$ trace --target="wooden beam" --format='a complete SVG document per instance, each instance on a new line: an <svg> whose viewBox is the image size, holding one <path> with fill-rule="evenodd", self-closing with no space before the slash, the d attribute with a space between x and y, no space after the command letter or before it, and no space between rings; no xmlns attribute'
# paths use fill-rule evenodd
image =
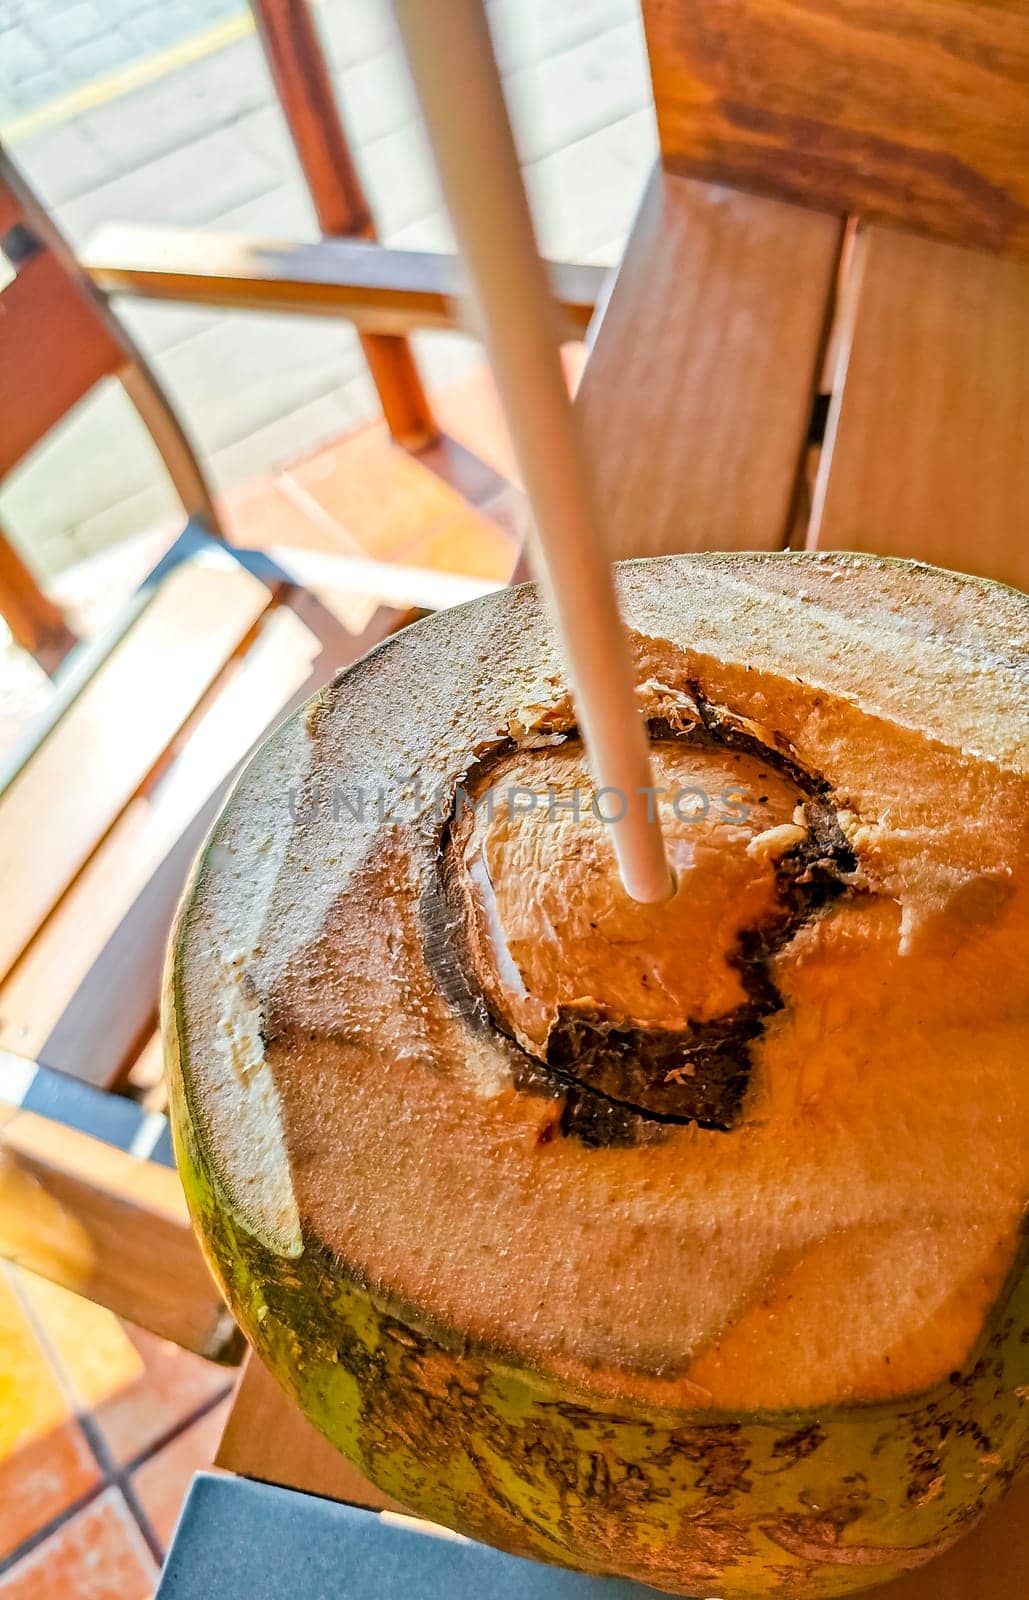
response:
<svg viewBox="0 0 1029 1600"><path fill-rule="evenodd" d="M120 371L125 353L51 251L43 249L22 264L0 296L3 342L0 364L0 478L16 465L101 378Z"/></svg>
<svg viewBox="0 0 1029 1600"><path fill-rule="evenodd" d="M843 297L827 434L819 469L808 541L810 547L870 551L920 559L1029 588L1029 390L1029 264L871 225L861 229Z"/></svg>
<svg viewBox="0 0 1029 1600"><path fill-rule="evenodd" d="M308 0L255 0L251 7L279 101L305 179L322 233L337 236L371 236L374 230L372 213L346 139L331 78Z"/></svg>
<svg viewBox="0 0 1029 1600"><path fill-rule="evenodd" d="M1029 9L1023 0L688 0L644 0L643 5L660 136L665 164L679 172L831 210L904 225L960 243L1029 256Z"/></svg>
<svg viewBox="0 0 1029 1600"><path fill-rule="evenodd" d="M213 1360L235 1364L242 1357L242 1339L219 1296L192 1231L176 1172L141 1160L89 1136L29 1112L17 1110L0 1124L0 1256L74 1291L160 1336Z"/></svg>
<svg viewBox="0 0 1029 1600"><path fill-rule="evenodd" d="M184 425L170 404L151 366L138 354L119 369L118 376L124 390L151 436L188 518L200 524L206 532L219 539L224 538L220 511L207 476Z"/></svg>
<svg viewBox="0 0 1029 1600"><path fill-rule="evenodd" d="M736 193L658 171L649 186L580 386L578 404L593 453L612 554L624 557L720 548L775 549L785 544L833 295L843 225L835 218L760 197Z"/></svg>
<svg viewBox="0 0 1029 1600"><path fill-rule="evenodd" d="M344 317L366 332L408 333L421 329L455 329L466 325L460 261L447 254L393 250L363 241L328 239L312 243L268 241L202 231L119 224L105 226L87 245L81 263L101 291L167 301L205 304L216 308ZM583 338L608 277L606 269L588 265L555 263L550 266L551 281L561 312L565 336L571 341Z"/></svg>

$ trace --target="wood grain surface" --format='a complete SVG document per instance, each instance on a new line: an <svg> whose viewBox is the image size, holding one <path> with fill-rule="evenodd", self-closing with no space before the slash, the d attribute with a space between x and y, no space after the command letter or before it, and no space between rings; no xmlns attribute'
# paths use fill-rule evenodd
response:
<svg viewBox="0 0 1029 1600"><path fill-rule="evenodd" d="M466 319L466 286L459 260L447 253L394 250L365 241L333 238L307 242L263 240L193 229L172 229L121 223L106 225L86 247L82 263L96 286L105 292L180 303L200 303L220 309L259 310L346 318L365 332L403 334L426 329L459 329ZM556 299L559 303L565 337L578 340L585 334L608 275L603 267L573 263L547 263Z"/></svg>
<svg viewBox="0 0 1029 1600"><path fill-rule="evenodd" d="M268 587L238 567L217 568L189 563L171 574L129 635L119 645L7 791L0 806L0 879L4 886L4 914L0 930L0 975L5 975L146 778L203 695L270 603Z"/></svg>
<svg viewBox="0 0 1029 1600"><path fill-rule="evenodd" d="M833 210L898 222L954 241L1029 255L1029 9L1024 0L643 0L661 140L666 164L673 169Z"/></svg>
<svg viewBox="0 0 1029 1600"><path fill-rule="evenodd" d="M839 220L809 210L659 172L652 178L581 382L577 402L594 460L610 548L617 558L717 548L774 549L784 545L820 366L842 232Z"/></svg>
<svg viewBox="0 0 1029 1600"><path fill-rule="evenodd" d="M1029 385L1029 264L871 225L859 233L849 286L841 301L838 355L825 449L821 460L808 543L821 548L856 549L921 559L1029 589Z"/></svg>
<svg viewBox="0 0 1029 1600"><path fill-rule="evenodd" d="M208 1358L233 1363L239 1361L243 1342L212 1280L189 1222L177 1173L31 1112L19 1110L5 1118L0 1136L0 1255L88 1298L158 1335Z"/></svg>

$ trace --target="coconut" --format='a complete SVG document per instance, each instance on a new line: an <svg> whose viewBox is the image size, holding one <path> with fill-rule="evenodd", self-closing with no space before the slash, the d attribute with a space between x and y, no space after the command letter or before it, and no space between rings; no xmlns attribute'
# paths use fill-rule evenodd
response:
<svg viewBox="0 0 1029 1600"><path fill-rule="evenodd" d="M1000 1496L1029 1442L1029 1273L1024 1224L1029 1187L1029 686L1027 598L988 582L870 556L688 556L621 565L617 575L654 762L653 792L675 875L675 895L660 907L632 902L619 881L610 835L625 798L594 788L556 643L532 585L497 594L410 626L347 671L268 741L246 769L199 858L171 942L164 1018L178 1155L196 1225L235 1315L263 1358L317 1426L382 1489L423 1515L520 1554L689 1594L835 1596L885 1580L945 1549Z"/></svg>

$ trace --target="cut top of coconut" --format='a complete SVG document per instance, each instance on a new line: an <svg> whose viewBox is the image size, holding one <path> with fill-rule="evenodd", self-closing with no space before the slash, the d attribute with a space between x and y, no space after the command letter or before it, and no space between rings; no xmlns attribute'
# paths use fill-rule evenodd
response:
<svg viewBox="0 0 1029 1600"><path fill-rule="evenodd" d="M185 902L174 958L180 1052L195 1132L235 1213L271 1250L320 1250L413 1322L579 1385L679 1405L773 1409L882 1398L923 1389L962 1363L1013 1267L1029 1188L1029 829L1027 600L998 586L871 557L687 557L627 565L619 574L678 889L663 907L626 903L603 818L618 802L593 790L555 648L531 588L507 592L416 624L349 671L259 752L221 816ZM227 1048L224 1017L246 1017Z"/></svg>

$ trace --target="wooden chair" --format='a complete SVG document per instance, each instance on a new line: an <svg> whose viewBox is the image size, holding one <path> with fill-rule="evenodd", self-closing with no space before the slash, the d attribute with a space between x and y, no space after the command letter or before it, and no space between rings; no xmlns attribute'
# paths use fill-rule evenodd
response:
<svg viewBox="0 0 1029 1600"><path fill-rule="evenodd" d="M420 329L458 329L461 280L457 262L447 255L387 250L375 244L374 218L349 149L308 0L252 0L252 8L276 92L323 235L319 244L269 240L115 223L103 228L80 260L75 257L13 163L0 147L0 249L13 275L2 296L3 358L0 364L0 479L103 376L118 375L151 434L190 518L222 537L217 507L192 447L151 369L109 307L112 293L218 308L341 317L355 326L394 441L453 471L455 453L446 449L418 373L407 336ZM56 606L43 595L26 565L0 530L0 610L18 641L54 672L75 641ZM582 339L608 276L598 267L559 263L552 271L568 339Z"/></svg>
<svg viewBox="0 0 1029 1600"><path fill-rule="evenodd" d="M1029 558L1024 534L1029 506L1029 399L1024 386L1029 339L1029 16L1019 0L989 5L833 0L817 8L754 0L642 0L663 158L645 196L579 396L587 429L604 447L596 452L619 555L714 547L862 549L919 558L1028 586Z"/></svg>
<svg viewBox="0 0 1029 1600"><path fill-rule="evenodd" d="M338 611L314 598L269 554L227 545L201 468L156 383L8 160L0 156L5 253L13 253L18 271L3 296L0 429L6 465L14 461L102 375L119 375L149 424L190 516L183 531L106 634L68 655L50 704L0 766L0 880L5 888L0 931L0 1252L215 1360L239 1360L242 1343L211 1282L191 1233L176 1173L129 1150L112 1149L92 1136L102 1117L95 1090L116 1087L143 1051L154 1053L162 948L189 863L247 749L331 675L412 613L401 606L380 606L373 563L353 563ZM56 662L73 641L60 616L4 542L0 544L0 602L22 643ZM24 1089L48 1077L59 1088L46 1115L24 1102ZM65 1127L67 1103L88 1084L90 1118ZM315 561L315 579L340 589L340 573L324 555ZM406 581L398 571L387 576L387 593Z"/></svg>
<svg viewBox="0 0 1029 1600"><path fill-rule="evenodd" d="M598 472L614 553L622 557L710 548L848 548L920 558L1028 587L1029 372L1029 14L1018 0L997 3L828 0L817 8L757 0L642 0L662 148L581 381L578 404ZM397 1510L321 1439L251 1356L216 1459L222 1469L376 1509ZM1029 1484L1021 1484L986 1522L947 1556L889 1587L894 1600L986 1600L1023 1591L1029 1566Z"/></svg>
<svg viewBox="0 0 1029 1600"><path fill-rule="evenodd" d="M11 160L0 147L0 256L6 259L8 281L2 292L2 360L0 364L0 479L103 377L118 376L149 430L189 518L221 538L220 517L205 474L188 439L148 363L111 311L105 294L89 281L67 244ZM328 234L372 236L372 217L348 149L325 62L306 0L254 0L253 9L269 66L321 227ZM0 608L17 642L35 654L48 671L57 670L75 641L58 608L42 593L29 569L0 530ZM419 449L433 442L438 433L406 339L392 332L368 331L360 336L394 438Z"/></svg>

